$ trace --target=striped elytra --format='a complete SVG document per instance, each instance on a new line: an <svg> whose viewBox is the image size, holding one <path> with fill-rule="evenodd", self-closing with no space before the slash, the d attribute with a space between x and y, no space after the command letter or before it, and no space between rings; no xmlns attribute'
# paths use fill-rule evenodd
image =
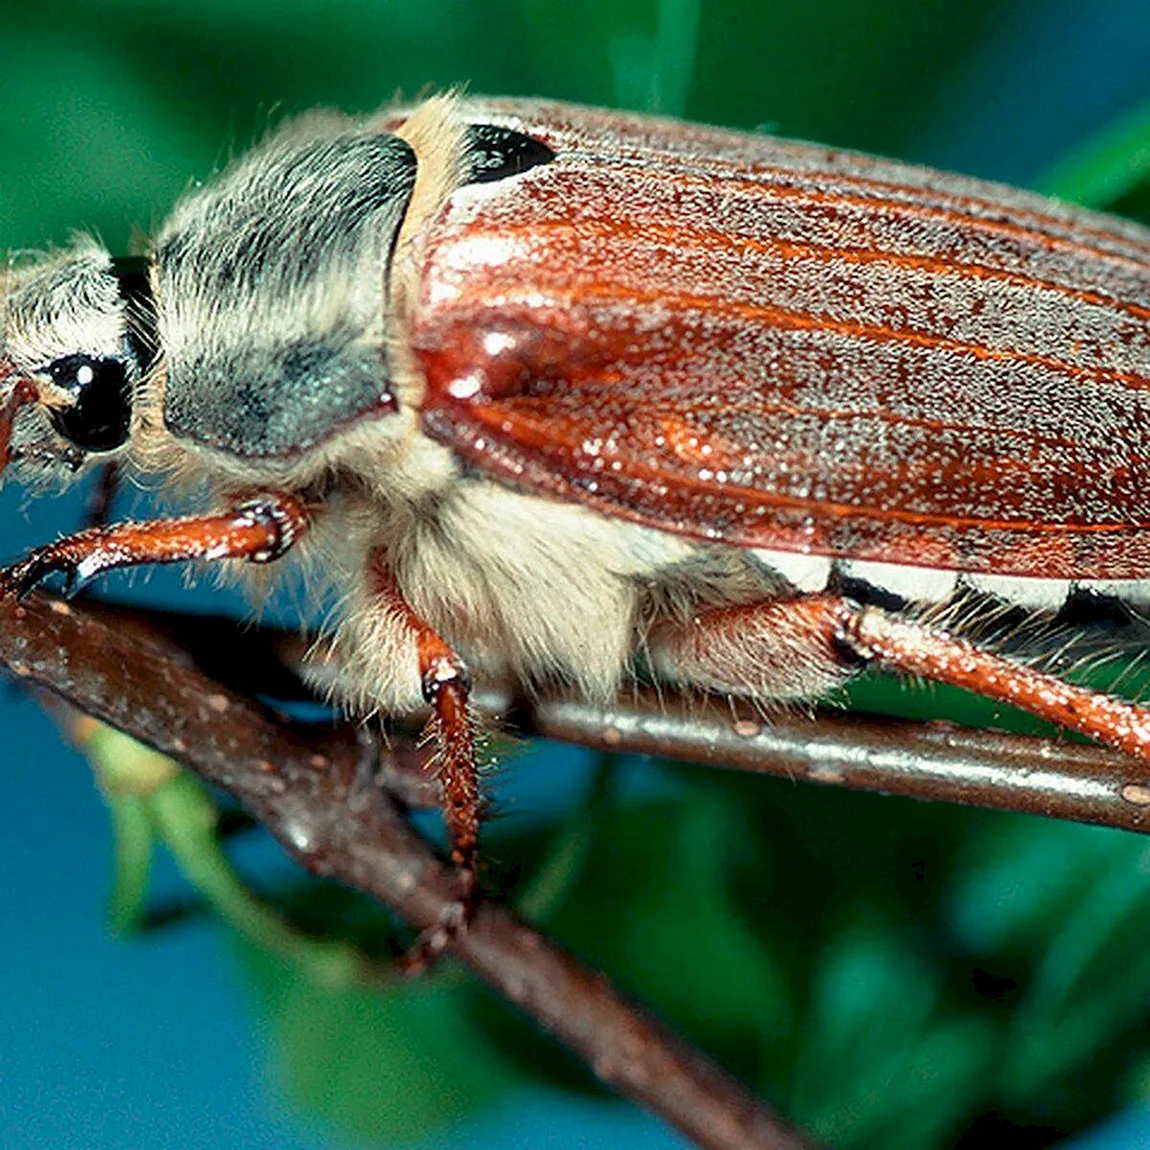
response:
<svg viewBox="0 0 1150 1150"><path fill-rule="evenodd" d="M468 102L467 117L508 125L548 144L556 158L509 185L462 189L428 228L412 341L428 380L424 429L490 472L528 488L667 530L743 546L1002 576L1071 580L1136 581L1150 569L1150 234L1138 227L1020 191L825 147L554 104Z"/></svg>

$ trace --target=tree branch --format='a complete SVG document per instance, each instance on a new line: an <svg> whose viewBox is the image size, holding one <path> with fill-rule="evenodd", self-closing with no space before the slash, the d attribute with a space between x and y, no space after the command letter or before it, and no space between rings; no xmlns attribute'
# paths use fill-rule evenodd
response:
<svg viewBox="0 0 1150 1150"><path fill-rule="evenodd" d="M641 689L600 708L561 691L519 702L496 692L478 699L517 734L550 738L595 749L645 754L856 789L1033 814L1144 832L1150 829L1150 767L1117 751L1068 739L1048 739L963 727L943 721L925 722L826 711L813 717L782 709L766 721L753 706ZM284 668L301 665L307 645L296 633L241 627L230 619L149 612L111 604L85 604L119 629L134 628L142 639L163 633L208 673L238 690L290 698L301 686ZM389 786L412 807L439 805L438 792L423 771L423 758L401 742L386 769Z"/></svg>
<svg viewBox="0 0 1150 1150"><path fill-rule="evenodd" d="M668 702L648 691L601 710L575 699L545 698L533 708L527 726L530 733L594 748L624 750L856 789L1046 816L1144 832L1150 829L1150 771L1146 764L1105 747L961 727L954 724L823 713L814 718L782 712L767 722L748 705L728 707L711 702Z"/></svg>
<svg viewBox="0 0 1150 1150"><path fill-rule="evenodd" d="M13 672L190 767L205 780L231 793L312 873L333 876L383 901L418 931L439 923L455 897L450 873L411 830L392 800L377 788L363 785L358 741L348 725L309 732L292 725L221 682L209 678L171 637L172 624L151 626L141 614L121 614L111 623L108 609L84 603L68 604L37 593L23 604L0 601L0 658ZM452 950L461 961L579 1055L602 1081L655 1111L702 1147L795 1150L812 1145L784 1124L744 1086L625 998L602 975L592 972L501 906L481 901L472 925L453 942ZM418 772L418 762L392 763L399 774Z"/></svg>

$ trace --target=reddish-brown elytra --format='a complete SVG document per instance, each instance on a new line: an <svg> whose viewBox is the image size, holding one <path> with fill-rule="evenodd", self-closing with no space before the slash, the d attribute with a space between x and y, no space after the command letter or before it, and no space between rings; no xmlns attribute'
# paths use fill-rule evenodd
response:
<svg viewBox="0 0 1150 1150"><path fill-rule="evenodd" d="M23 593L51 570L88 579L109 566L200 558L270 559L305 552L344 606L328 652L338 699L361 712L431 705L442 754L445 807L464 897L472 888L480 817L467 672L512 672L528 687L555 678L605 698L631 673L763 700L814 699L870 662L971 688L1150 759L1150 712L1022 667L930 622L921 607L984 596L1050 613L1075 591L1140 601L1150 587L1150 237L1140 227L1010 189L823 147L563 104L442 98L361 121L323 113L290 124L175 207L143 268L115 262L90 240L13 275L6 285L0 357L18 467L58 474L103 458L199 481L226 510L210 516L99 528L43 548L7 572L7 587Z"/></svg>

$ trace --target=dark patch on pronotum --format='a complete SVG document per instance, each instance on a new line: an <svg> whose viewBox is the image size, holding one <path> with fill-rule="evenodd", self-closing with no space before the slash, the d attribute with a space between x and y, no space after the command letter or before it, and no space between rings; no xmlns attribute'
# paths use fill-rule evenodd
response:
<svg viewBox="0 0 1150 1150"><path fill-rule="evenodd" d="M415 153L405 141L392 135L351 132L271 151L259 184L254 187L243 167L221 178L212 190L213 230L206 235L196 220L168 233L155 254L162 273L163 268L196 266L200 271L199 288L228 300L254 290L291 290L321 274L322 269L356 248L361 227L369 222L382 227L379 213L403 209L414 187L417 164Z"/></svg>
<svg viewBox="0 0 1150 1150"><path fill-rule="evenodd" d="M119 257L112 260L112 273L116 278L120 296L125 305L126 341L138 371L142 374L148 370L158 354L159 343L155 304L150 275L150 260L146 257Z"/></svg>

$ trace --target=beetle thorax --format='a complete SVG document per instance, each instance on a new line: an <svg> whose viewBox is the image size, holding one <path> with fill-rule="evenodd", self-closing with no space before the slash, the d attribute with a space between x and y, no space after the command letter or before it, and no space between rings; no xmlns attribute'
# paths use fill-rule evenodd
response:
<svg viewBox="0 0 1150 1150"><path fill-rule="evenodd" d="M355 421L394 407L385 344L387 270L392 247L415 179L415 156L403 140L324 115L292 123L208 187L183 199L157 238L155 256L157 327L165 358L161 422L173 437L194 446L233 455L242 462L275 461L274 469L283 475L302 455Z"/></svg>

